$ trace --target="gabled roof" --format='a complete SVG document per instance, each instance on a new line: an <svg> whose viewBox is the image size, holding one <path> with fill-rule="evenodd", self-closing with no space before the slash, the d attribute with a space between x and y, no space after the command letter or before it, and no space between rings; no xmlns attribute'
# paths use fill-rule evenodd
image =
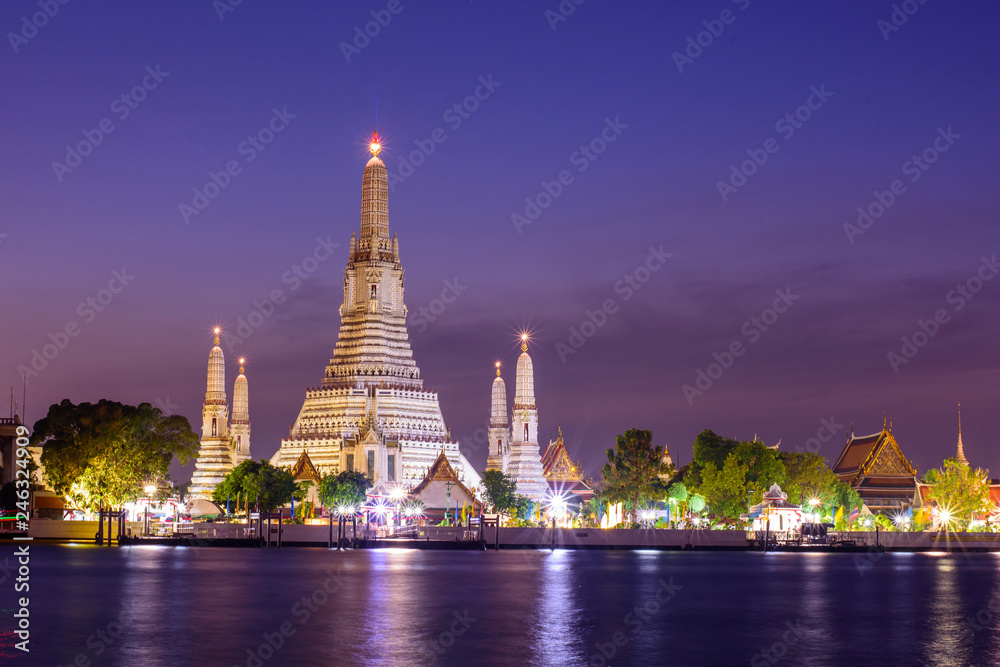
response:
<svg viewBox="0 0 1000 667"><path fill-rule="evenodd" d="M898 477L909 478L916 476L916 471L903 454L888 428L871 435L857 437L852 435L848 440L832 471L843 479L854 479L860 476Z"/></svg>
<svg viewBox="0 0 1000 667"><path fill-rule="evenodd" d="M426 476L410 493L411 496L415 496L422 492L429 484L435 481L444 482L449 482L457 486L471 498L475 499L475 494L463 484L442 450L438 457L430 468Z"/></svg>
<svg viewBox="0 0 1000 667"><path fill-rule="evenodd" d="M305 450L302 453L292 468L291 473L294 481L309 480L319 482L322 477L312 462Z"/></svg>
<svg viewBox="0 0 1000 667"><path fill-rule="evenodd" d="M560 426L556 442L550 442L541 459L544 476L548 479L554 479L577 482L581 481L581 477L574 463L567 453Z"/></svg>
<svg viewBox="0 0 1000 667"><path fill-rule="evenodd" d="M783 500L787 499L787 493L782 491L777 483L773 483L766 493L763 494L763 499L778 500L778 499Z"/></svg>

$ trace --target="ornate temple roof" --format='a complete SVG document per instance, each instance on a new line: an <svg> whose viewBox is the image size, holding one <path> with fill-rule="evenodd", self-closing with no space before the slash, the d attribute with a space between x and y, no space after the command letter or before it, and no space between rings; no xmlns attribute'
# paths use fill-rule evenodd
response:
<svg viewBox="0 0 1000 667"><path fill-rule="evenodd" d="M860 477L881 477L912 478L916 476L916 470L902 453L890 430L884 427L882 431L870 435L858 437L852 435L848 440L840 456L832 469L836 475L845 481L853 480Z"/></svg>
<svg viewBox="0 0 1000 667"><path fill-rule="evenodd" d="M763 499L787 499L787 493L782 491L777 483L774 483L763 495Z"/></svg>
<svg viewBox="0 0 1000 667"><path fill-rule="evenodd" d="M593 490L582 479L582 472L570 457L566 448L560 425L556 441L550 441L541 459L545 480L554 491L574 493L576 495L589 496L593 494Z"/></svg>
<svg viewBox="0 0 1000 667"><path fill-rule="evenodd" d="M550 442L541 458L545 478L552 478L563 480L581 481L580 474L566 449L560 425L557 438L554 442Z"/></svg>
<svg viewBox="0 0 1000 667"><path fill-rule="evenodd" d="M304 450L292 468L291 473L294 481L306 481L304 480L314 481L318 483L322 477L312 462L305 450Z"/></svg>
<svg viewBox="0 0 1000 667"><path fill-rule="evenodd" d="M443 449L424 478L410 493L411 497L419 494L433 482L449 482L457 486L471 498L475 498L475 494L464 485L451 465L446 456Z"/></svg>

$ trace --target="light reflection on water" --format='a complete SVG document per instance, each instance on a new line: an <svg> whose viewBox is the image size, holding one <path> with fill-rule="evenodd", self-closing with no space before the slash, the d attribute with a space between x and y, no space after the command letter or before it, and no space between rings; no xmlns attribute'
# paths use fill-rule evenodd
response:
<svg viewBox="0 0 1000 667"><path fill-rule="evenodd" d="M767 651L780 651L783 664L912 664L933 665L998 664L1000 621L988 609L991 597L1000 593L1000 558L990 554L946 555L914 554L778 554L706 552L503 551L499 552L393 551L334 552L323 549L72 548L38 545L32 551L33 664L68 665L81 654L97 665L172 667L179 665L247 665L255 651L268 654L262 665L426 665L749 664ZM980 611L987 623L967 641L962 635L967 618ZM653 604L662 581L681 587L670 602ZM11 626L0 624L0 655L10 656ZM124 611L123 628L106 642L96 642L96 632L112 630ZM332 573L338 578L333 594L322 593ZM294 632L286 638L279 636L282 622ZM310 600L316 607L303 614L302 600ZM280 648L269 648L266 637L277 638ZM10 608L9 598L0 597L0 607ZM602 649L616 654L607 662Z"/></svg>

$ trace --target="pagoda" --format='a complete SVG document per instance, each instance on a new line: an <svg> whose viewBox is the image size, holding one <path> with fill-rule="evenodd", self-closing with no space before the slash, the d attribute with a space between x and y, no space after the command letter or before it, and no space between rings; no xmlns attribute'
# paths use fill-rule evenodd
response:
<svg viewBox="0 0 1000 667"><path fill-rule="evenodd" d="M214 346L210 351L207 373L207 389L203 412L203 423L199 451L189 490L190 498L211 500L213 490L235 466L250 458L250 424L248 406L248 385L244 370L245 359L240 358L240 373L234 384L234 402L232 418L230 423L225 386L225 362L223 352L219 346L221 330L217 326L214 330Z"/></svg>
<svg viewBox="0 0 1000 667"><path fill-rule="evenodd" d="M292 466L304 450L320 472L361 471L372 481L412 487L422 480L442 450L465 484L477 487L481 478L460 452L458 441L452 440L441 413L437 393L424 388L421 373L412 356L406 323L407 309L404 303L404 271L400 261L398 237L389 233L387 169L380 157L381 143L376 132L370 144L371 157L363 171L360 234L352 233L339 312L341 320L338 339L319 386L307 389L302 409L271 461L275 466Z"/></svg>

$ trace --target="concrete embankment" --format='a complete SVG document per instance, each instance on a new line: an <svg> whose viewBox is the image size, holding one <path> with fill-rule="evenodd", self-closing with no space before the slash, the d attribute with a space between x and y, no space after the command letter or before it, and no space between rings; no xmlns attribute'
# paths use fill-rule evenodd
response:
<svg viewBox="0 0 1000 667"><path fill-rule="evenodd" d="M631 550L760 550L744 531L690 530L503 528L487 527L483 529L481 542L478 528L470 529L429 526L412 529L405 538L387 539L371 536L365 540L366 531L359 524L356 544L365 548L466 549L572 549ZM782 545L769 549L777 551L917 552L921 551L962 552L1000 551L1000 533L950 533L843 532L830 535L836 546ZM252 527L243 524L207 523L183 525L183 535L152 538L141 538L143 527L141 523L127 523L124 542L132 544L154 544L176 546L208 546L253 547L266 540L266 525L262 541ZM57 542L93 543L98 530L96 521L32 521L28 535L38 540ZM330 526L286 524L280 527L281 546L327 547L330 539ZM273 522L270 528L270 543L275 547L279 537L279 527ZM355 537L354 529L347 525L347 538ZM117 529L111 536L117 540Z"/></svg>

